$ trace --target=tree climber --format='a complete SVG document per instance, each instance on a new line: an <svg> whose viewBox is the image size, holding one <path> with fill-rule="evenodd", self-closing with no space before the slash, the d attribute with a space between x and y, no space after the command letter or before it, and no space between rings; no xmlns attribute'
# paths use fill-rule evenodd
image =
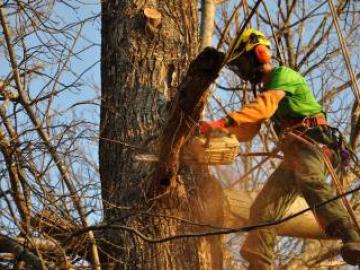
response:
<svg viewBox="0 0 360 270"><path fill-rule="evenodd" d="M332 188L326 181L326 171L324 163L324 153L330 158L334 167L341 165L342 159L339 149L339 138L334 133L332 128L327 125L325 115L322 111L322 106L318 103L303 77L297 72L285 66L275 67L271 65L270 43L261 32L251 29L246 29L238 40L233 55L227 65L242 79L262 87L260 94L256 96L253 102L244 106L241 110L228 114L226 118L214 121L200 122L200 132L205 135L212 129L226 129L237 136L240 141L250 141L259 130L262 122L271 118L275 129L281 139L280 148L284 154L284 159L278 167L269 178L251 207L250 214L250 224L267 222L282 218L286 210L294 201L297 195L303 196L310 207L328 200L334 196ZM338 199L314 210L314 214L318 222L328 236L342 239L343 245L340 252L346 262L353 265L360 264L360 236L351 221L348 213ZM276 230L272 227L261 229L249 232L241 250L241 254L249 263L249 269L254 270L273 269L273 250L276 238ZM291 137L286 135L288 130L293 130L314 141L323 148L322 152L315 146L302 143Z"/></svg>

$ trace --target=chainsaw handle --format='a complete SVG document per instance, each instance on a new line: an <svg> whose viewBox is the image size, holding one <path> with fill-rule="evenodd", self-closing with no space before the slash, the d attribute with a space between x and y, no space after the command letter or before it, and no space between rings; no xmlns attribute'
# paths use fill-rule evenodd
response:
<svg viewBox="0 0 360 270"><path fill-rule="evenodd" d="M209 145L211 137L211 133L216 132L214 131L219 131L225 134L230 137L231 135L231 133L225 128L214 128L216 129L212 129L206 134L206 138L205 145L204 145L207 149L209 146Z"/></svg>
<svg viewBox="0 0 360 270"><path fill-rule="evenodd" d="M208 148L209 146L210 140L210 136L211 130L210 132L206 134L205 148Z"/></svg>

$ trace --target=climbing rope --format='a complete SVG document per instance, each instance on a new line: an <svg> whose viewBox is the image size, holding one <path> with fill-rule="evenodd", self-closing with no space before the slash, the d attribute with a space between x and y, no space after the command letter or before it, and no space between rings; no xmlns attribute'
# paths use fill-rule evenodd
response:
<svg viewBox="0 0 360 270"><path fill-rule="evenodd" d="M331 162L323 150L318 144L317 142L300 132L296 134L296 130L292 130L292 131L287 132L287 135L303 143L312 147L316 147L322 154L325 166L331 177L333 181L334 186L337 192L337 194L343 194L346 192L345 191L339 180L336 175L335 171L331 163ZM360 227L358 223L354 212L349 201L348 200L345 196L341 197L344 205L345 206L354 225L359 233L360 233Z"/></svg>
<svg viewBox="0 0 360 270"><path fill-rule="evenodd" d="M340 26L339 22L338 15L335 10L332 0L328 0L328 1L333 19L333 22L335 26L339 40L341 48L348 71L352 83L353 89L352 87L353 92L358 104L360 104L360 88L356 78L356 76L352 68L350 56L348 48L344 38L344 35Z"/></svg>
<svg viewBox="0 0 360 270"><path fill-rule="evenodd" d="M360 88L356 78L356 76L352 68L350 56L348 48L344 38L344 35L340 26L337 12L335 10L332 0L328 0L328 1L333 19L334 24L336 29L340 44L342 52L348 72L351 80L352 90L354 94L356 101L354 102L352 114L352 127L350 137L350 142L353 149L356 145L356 138L358 135L358 123L360 115Z"/></svg>

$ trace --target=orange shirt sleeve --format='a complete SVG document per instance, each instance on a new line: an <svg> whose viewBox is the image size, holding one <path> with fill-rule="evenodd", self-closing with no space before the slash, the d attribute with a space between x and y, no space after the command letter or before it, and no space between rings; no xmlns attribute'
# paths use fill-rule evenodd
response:
<svg viewBox="0 0 360 270"><path fill-rule="evenodd" d="M276 111L278 107L279 102L284 96L281 91L266 91L257 96L253 102L244 106L244 108L237 112L231 113L227 115L236 123L226 128L236 135L239 141L248 141L252 139L258 132L263 121L270 118Z"/></svg>

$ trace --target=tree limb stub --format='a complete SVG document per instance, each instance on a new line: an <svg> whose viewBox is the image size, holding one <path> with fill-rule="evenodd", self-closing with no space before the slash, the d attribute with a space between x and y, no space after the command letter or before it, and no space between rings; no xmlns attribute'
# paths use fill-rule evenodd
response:
<svg viewBox="0 0 360 270"><path fill-rule="evenodd" d="M157 9L153 8L145 8L144 11L144 15L147 21L147 23L151 24L151 26L156 28L157 27L160 25L162 16L161 15L161 14Z"/></svg>
<svg viewBox="0 0 360 270"><path fill-rule="evenodd" d="M217 77L222 65L224 58L224 54L211 47L206 47L190 65L187 73L180 86L171 109L168 120L165 126L161 142L160 155L161 164L156 175L157 179L156 184L163 186L168 186L176 183L176 178L179 167L179 156L181 148L193 132L199 120L202 111L206 104L207 90L211 84Z"/></svg>

